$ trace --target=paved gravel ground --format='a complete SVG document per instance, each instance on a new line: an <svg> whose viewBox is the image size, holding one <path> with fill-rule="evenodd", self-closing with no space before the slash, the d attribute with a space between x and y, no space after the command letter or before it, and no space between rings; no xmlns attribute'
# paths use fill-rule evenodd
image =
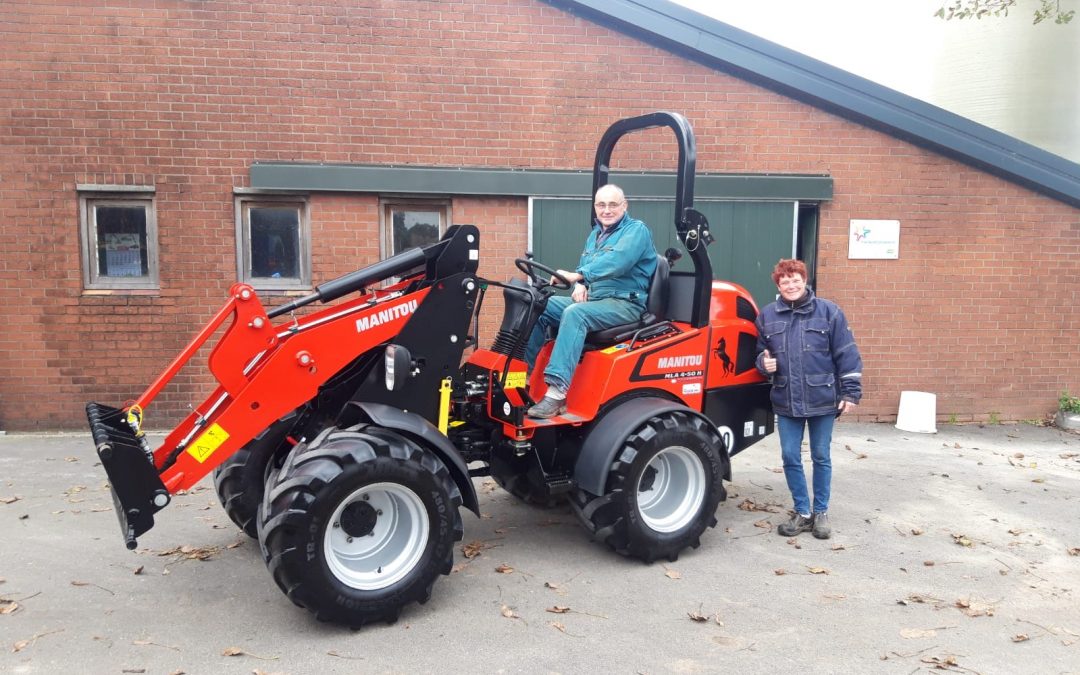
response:
<svg viewBox="0 0 1080 675"><path fill-rule="evenodd" d="M719 526L676 562L643 565L590 542L568 509L540 510L520 504L488 480L478 480L483 518L465 512L465 540L480 552L469 560L457 549L455 572L437 583L430 603L408 608L397 623L355 631L318 623L287 600L273 584L252 541L237 532L218 505L209 479L164 510L135 553L123 549L104 477L87 436L0 436L0 673L133 673L610 672L633 673L917 672L937 669L971 673L1080 672L1080 436L1032 425L943 426L936 435L909 434L886 425L841 424L834 435L833 540L785 539L774 533L789 505L775 436L734 458L729 500L718 509Z"/></svg>

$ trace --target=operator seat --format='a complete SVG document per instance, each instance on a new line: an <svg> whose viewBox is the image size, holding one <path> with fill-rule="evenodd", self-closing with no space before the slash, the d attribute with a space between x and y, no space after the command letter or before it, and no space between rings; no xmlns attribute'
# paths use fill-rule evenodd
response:
<svg viewBox="0 0 1080 675"><path fill-rule="evenodd" d="M650 281L645 310L637 321L590 332L586 335L585 350L605 347L631 338L635 332L647 326L664 321L668 303L670 265L666 257L658 254L656 268Z"/></svg>

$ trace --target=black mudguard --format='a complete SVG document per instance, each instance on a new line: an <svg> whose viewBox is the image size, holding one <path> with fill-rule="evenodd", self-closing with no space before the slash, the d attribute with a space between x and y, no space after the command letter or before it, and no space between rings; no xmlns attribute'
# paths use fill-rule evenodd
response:
<svg viewBox="0 0 1080 675"><path fill-rule="evenodd" d="M444 462L462 494L463 505L480 517L478 498L466 464L453 444L438 429L422 416L388 405L377 403L351 401L343 412L339 422L343 429L358 423L366 422L401 433L426 446Z"/></svg>
<svg viewBox="0 0 1080 675"><path fill-rule="evenodd" d="M618 405L602 416L591 428L583 441L574 469L574 480L578 488L598 496L604 494L610 468L616 456L622 449L626 439L651 417L668 412L677 411L703 419L715 430L715 425L704 415L680 403L657 397L642 397L630 399ZM725 460L724 479L730 480L730 465L727 461L727 452L721 447L721 457Z"/></svg>

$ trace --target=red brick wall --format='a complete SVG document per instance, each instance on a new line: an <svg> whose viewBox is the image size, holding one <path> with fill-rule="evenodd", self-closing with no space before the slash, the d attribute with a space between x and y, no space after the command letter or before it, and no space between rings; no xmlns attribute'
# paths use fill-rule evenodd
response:
<svg viewBox="0 0 1080 675"><path fill-rule="evenodd" d="M893 419L902 388L937 392L939 417L969 420L1035 418L1051 411L1060 389L1080 390L1077 298L1080 211L921 149L710 69L533 0L436 3L404 0L267 3L220 1L95 2L6 0L0 4L0 260L0 284L7 326L0 337L0 429L82 428L81 407L87 399L118 404L137 395L220 304L236 273L233 188L246 186L248 167L257 160L588 169L599 134L615 119L658 109L681 110L695 124L701 172L829 173L835 180L836 198L822 207L819 292L841 303L857 332L866 363L864 419ZM161 275L160 293L92 295L81 289L76 183L156 185ZM378 197L313 195L311 203L314 279L318 283L377 259ZM525 247L527 208L524 199L457 199L452 202L455 222L474 222L484 231L483 272L499 279ZM848 261L845 255L849 218L898 218L902 224L900 261ZM619 143L618 165L642 169L673 166L673 144L659 131ZM168 389L149 420L171 420L209 385L198 370Z"/></svg>

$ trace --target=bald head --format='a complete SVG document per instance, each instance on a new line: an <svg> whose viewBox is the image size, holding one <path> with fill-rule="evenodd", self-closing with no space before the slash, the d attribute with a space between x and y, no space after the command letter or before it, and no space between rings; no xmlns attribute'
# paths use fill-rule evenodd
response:
<svg viewBox="0 0 1080 675"><path fill-rule="evenodd" d="M624 193L617 185L607 184L597 190L594 201L594 211L597 219L605 229L621 221L626 212L627 205Z"/></svg>

